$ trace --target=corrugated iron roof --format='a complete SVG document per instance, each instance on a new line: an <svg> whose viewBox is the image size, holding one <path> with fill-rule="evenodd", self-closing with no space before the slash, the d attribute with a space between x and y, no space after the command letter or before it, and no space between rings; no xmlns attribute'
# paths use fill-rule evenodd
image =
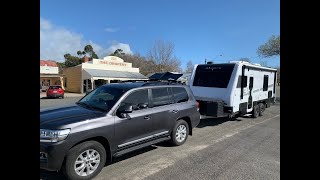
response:
<svg viewBox="0 0 320 180"><path fill-rule="evenodd" d="M135 72L131 72L117 71L107 70L89 69L84 69L84 71L85 71L91 75L91 76L96 77L104 77L119 78L123 78L140 79L148 79L147 77L139 73Z"/></svg>

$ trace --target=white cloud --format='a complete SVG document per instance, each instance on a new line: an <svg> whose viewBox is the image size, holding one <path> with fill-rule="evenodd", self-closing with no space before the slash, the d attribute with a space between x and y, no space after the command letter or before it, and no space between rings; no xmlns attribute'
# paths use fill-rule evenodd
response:
<svg viewBox="0 0 320 180"><path fill-rule="evenodd" d="M115 32L119 31L119 28L112 28L109 27L104 29L106 32Z"/></svg>
<svg viewBox="0 0 320 180"><path fill-rule="evenodd" d="M94 50L100 58L101 58L109 54L114 52L117 48L123 49L124 53L132 54L129 44L126 44L117 42L113 42L109 48L105 48L100 45L89 40L85 40L82 34L73 32L65 28L56 26L49 21L43 18L40 18L40 59L47 59L54 60L60 62L64 61L63 54L69 53L74 56L78 50L83 50L84 46L88 44L92 45Z"/></svg>
<svg viewBox="0 0 320 180"><path fill-rule="evenodd" d="M116 49L122 49L124 53L129 54L133 54L130 48L129 44L126 44L117 42L113 42L111 46L106 50L107 54L113 53Z"/></svg>

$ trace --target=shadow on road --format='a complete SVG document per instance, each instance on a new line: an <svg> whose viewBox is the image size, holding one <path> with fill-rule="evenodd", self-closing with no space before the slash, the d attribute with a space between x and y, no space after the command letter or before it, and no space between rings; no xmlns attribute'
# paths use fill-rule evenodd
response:
<svg viewBox="0 0 320 180"><path fill-rule="evenodd" d="M229 118L223 117L225 118L209 118L201 119L199 125L195 128L201 128L209 126L216 126L225 122L230 121L241 121L240 119L234 118Z"/></svg>
<svg viewBox="0 0 320 180"><path fill-rule="evenodd" d="M144 148L131 152L119 157L113 159L113 162L109 163L108 165L109 165L125 160L141 154L151 151L155 149L157 149L157 147L153 145L152 146L148 146Z"/></svg>
<svg viewBox="0 0 320 180"><path fill-rule="evenodd" d="M141 154L151 151L158 148L157 147L153 145L135 151L113 159L114 160L110 163L107 163L106 166L111 165L118 162L128 159ZM52 172L40 169L40 180L66 180L66 179L61 171L59 172Z"/></svg>
<svg viewBox="0 0 320 180"><path fill-rule="evenodd" d="M53 172L47 171L40 169L40 180L67 180L64 176L62 172Z"/></svg>

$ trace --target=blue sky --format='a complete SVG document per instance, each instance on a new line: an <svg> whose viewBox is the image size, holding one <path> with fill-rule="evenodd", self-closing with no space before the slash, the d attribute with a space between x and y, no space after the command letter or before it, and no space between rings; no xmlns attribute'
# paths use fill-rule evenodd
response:
<svg viewBox="0 0 320 180"><path fill-rule="evenodd" d="M99 56L103 56L118 48L122 48L128 53L134 53L139 52L142 56L146 54L156 40L172 41L175 45L175 55L181 60L183 69L188 60L192 60L193 64L204 63L205 58L220 62L238 59L242 57L248 57L254 62L267 61L269 66L279 66L281 57L266 58L260 59L256 52L257 48L268 40L270 35L280 35L280 0L206 0L161 0L156 1L144 0L127 1L99 0L84 1L40 0L40 55L42 59L51 59L63 62L63 54L68 53L74 54L78 50L83 49L84 45L89 43L93 45Z"/></svg>

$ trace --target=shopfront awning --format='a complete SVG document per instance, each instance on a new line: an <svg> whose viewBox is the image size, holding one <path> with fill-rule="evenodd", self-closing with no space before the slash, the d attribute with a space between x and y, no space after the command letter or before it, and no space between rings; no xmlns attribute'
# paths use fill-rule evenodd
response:
<svg viewBox="0 0 320 180"><path fill-rule="evenodd" d="M148 79L147 77L139 73L135 72L116 71L108 70L90 69L84 69L85 73L85 76L91 76L91 78L94 77L111 78L118 78L135 79Z"/></svg>
<svg viewBox="0 0 320 180"><path fill-rule="evenodd" d="M40 74L40 78L58 78L62 76L58 74Z"/></svg>

